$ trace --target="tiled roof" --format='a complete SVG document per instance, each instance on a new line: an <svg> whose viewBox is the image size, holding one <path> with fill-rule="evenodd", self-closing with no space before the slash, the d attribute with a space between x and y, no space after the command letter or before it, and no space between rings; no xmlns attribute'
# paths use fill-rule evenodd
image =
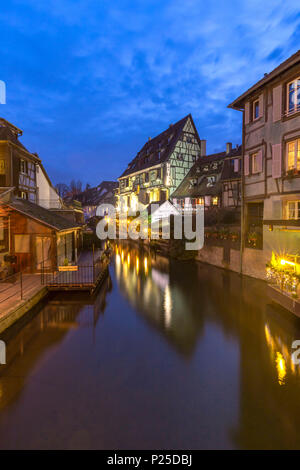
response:
<svg viewBox="0 0 300 470"><path fill-rule="evenodd" d="M197 161L172 195L172 197L178 198L179 197L197 197L207 195L217 195L221 192L223 179L228 175L232 179L230 159L241 156L242 147L240 146L232 149L229 153L221 152L213 154L203 157L199 157ZM199 182L193 186L190 184L194 177ZM215 179L215 182L211 185L209 179L212 175ZM235 173L235 179L238 178L237 173Z"/></svg>
<svg viewBox="0 0 300 470"><path fill-rule="evenodd" d="M283 62L269 73L267 74L260 80L241 95L237 98L230 104L228 106L229 108L240 109L243 107L245 99L252 93L265 85L275 78L279 75L300 62L300 50L299 50Z"/></svg>
<svg viewBox="0 0 300 470"><path fill-rule="evenodd" d="M196 137L200 140L195 126L193 122L191 114L178 121L178 122L169 126L170 127L155 137L148 140L137 154L135 158L130 162L126 170L122 174L120 178L124 177L136 172L149 168L167 160L173 151L183 129L188 119L190 118L196 131Z"/></svg>
<svg viewBox="0 0 300 470"><path fill-rule="evenodd" d="M241 167L239 164L239 169L236 173L234 170L234 165L232 165L232 161L229 159L225 159L224 162L222 171L221 176L221 181L228 181L238 179L242 178L241 177Z"/></svg>
<svg viewBox="0 0 300 470"><path fill-rule="evenodd" d="M78 224L75 224L61 216L54 213L53 212L27 200L18 198L16 198L7 204L7 206L25 215L38 221L43 224L48 226L58 231L63 231L78 227Z"/></svg>
<svg viewBox="0 0 300 470"><path fill-rule="evenodd" d="M76 199L80 201L84 205L98 205L106 200L108 195L111 193L113 198L113 191L118 187L118 183L113 181L103 181L96 187L87 189L87 190L76 196Z"/></svg>

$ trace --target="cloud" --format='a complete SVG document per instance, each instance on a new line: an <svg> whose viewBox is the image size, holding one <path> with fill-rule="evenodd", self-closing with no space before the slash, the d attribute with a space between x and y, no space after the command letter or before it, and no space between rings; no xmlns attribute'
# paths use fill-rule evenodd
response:
<svg viewBox="0 0 300 470"><path fill-rule="evenodd" d="M223 148L226 141L241 142L241 114L227 109L227 104L294 52L299 41L299 12L295 1L264 0L263 7L259 0L212 0L208 2L197 0L150 0L118 0L114 2L106 0L51 0L47 2L37 2L33 0L11 0L4 4L0 15L2 79L7 83L8 103L5 108L5 116L24 129L24 142L41 156L53 169L53 175L62 175L67 162L70 169L70 177L81 177L95 184L102 179L116 178L149 135L153 136L191 111L201 137L208 139L208 151ZM114 165L107 165L107 157L114 161Z"/></svg>

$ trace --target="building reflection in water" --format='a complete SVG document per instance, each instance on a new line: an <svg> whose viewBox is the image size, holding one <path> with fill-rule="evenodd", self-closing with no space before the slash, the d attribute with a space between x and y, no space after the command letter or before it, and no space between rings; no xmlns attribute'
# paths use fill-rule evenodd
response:
<svg viewBox="0 0 300 470"><path fill-rule="evenodd" d="M121 291L138 314L144 318L154 327L181 353L186 356L190 356L195 347L203 325L202 319L198 314L198 307L192 301L187 298L186 294L176 279L172 280L172 269L168 259L157 254L153 257L148 250L139 250L131 245L125 243L115 246L115 268L116 278Z"/></svg>
<svg viewBox="0 0 300 470"><path fill-rule="evenodd" d="M157 255L155 259L148 254L147 271L139 272L132 267L122 265L121 258L116 270L116 277L122 291L137 312L158 329L177 351L188 357L193 357L197 342L201 340L205 330L212 324L221 329L227 339L237 342L240 365L237 374L240 378L239 407L238 424L230 432L234 445L239 448L299 448L298 431L300 424L300 367L292 362L292 342L300 337L300 320L269 302L265 284L254 279L244 277L199 263L170 263ZM132 247L124 245L121 252L136 252ZM212 394L216 395L216 390L211 389ZM142 289L137 288L140 281ZM210 360L208 356L208 368Z"/></svg>
<svg viewBox="0 0 300 470"><path fill-rule="evenodd" d="M104 314L107 294L112 288L112 283L110 275L92 298L88 294L66 293L59 293L51 295L48 300L42 303L30 312L30 316L25 319L26 323L17 324L0 337L7 343L6 358L6 365L2 365L0 371L0 410L16 400L33 368L43 355L59 345L67 335L78 329L90 329L93 335L100 317ZM7 378L16 376L20 379L16 382Z"/></svg>
<svg viewBox="0 0 300 470"><path fill-rule="evenodd" d="M300 338L300 320L270 303L266 294L266 285L262 282L199 263L170 261L145 249L139 249L125 243L115 247L114 260L110 268L114 286L107 306L107 294L112 288L110 277L95 297L54 295L21 326L10 331L6 338L8 364L0 368L0 447L8 442L7 433L8 415L13 431L22 425L24 409L34 405L28 391L30 378L34 377L36 397L42 391L46 406L38 410L43 416L52 397L52 384L42 387L44 358L59 350L61 376L57 371L55 360L49 360L46 372L55 383L56 396L52 405L56 411L58 398L61 406L57 408L59 430L71 435L77 422L84 422L92 447L97 448L99 442L109 448L132 446L132 441L141 449L147 441L150 448L279 448L300 448L298 430L300 426L300 367L292 362L292 342ZM40 414L32 424L33 437L40 440ZM73 357L81 346L84 351L80 369ZM57 435L56 423L52 430L52 443L65 445ZM68 420L59 421L68 407ZM127 424L133 415L138 427ZM67 380L64 376L66 363L70 368ZM19 415L13 415L18 407Z"/></svg>

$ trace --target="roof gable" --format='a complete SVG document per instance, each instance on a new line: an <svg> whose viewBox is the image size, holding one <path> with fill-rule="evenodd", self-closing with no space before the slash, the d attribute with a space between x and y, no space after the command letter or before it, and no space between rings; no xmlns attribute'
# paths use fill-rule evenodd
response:
<svg viewBox="0 0 300 470"><path fill-rule="evenodd" d="M176 123L171 125L164 131L152 139L148 140L130 163L127 168L120 177L120 179L129 175L152 167L168 160L171 155L182 132L187 126L194 132L200 144L200 140L191 115L191 113Z"/></svg>
<svg viewBox="0 0 300 470"><path fill-rule="evenodd" d="M264 77L243 93L231 103L227 106L230 108L239 109L243 108L246 98L250 95L270 82L276 78L281 74L286 71L290 68L297 64L300 64L300 50L299 50L283 62L269 73L264 75Z"/></svg>

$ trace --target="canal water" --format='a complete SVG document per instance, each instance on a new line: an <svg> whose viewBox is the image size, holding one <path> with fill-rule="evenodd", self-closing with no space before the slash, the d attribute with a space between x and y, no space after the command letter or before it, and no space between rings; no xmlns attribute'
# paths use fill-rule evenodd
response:
<svg viewBox="0 0 300 470"><path fill-rule="evenodd" d="M300 448L300 367L292 362L292 342L300 337L300 321L290 314L268 302L265 283L206 265L192 262L174 262L125 245L117 247L110 268L110 276L94 298L75 294L55 294L27 316L22 325L18 325L1 337L7 344L7 365L0 365L0 449L34 448L51 449L157 449Z"/></svg>

